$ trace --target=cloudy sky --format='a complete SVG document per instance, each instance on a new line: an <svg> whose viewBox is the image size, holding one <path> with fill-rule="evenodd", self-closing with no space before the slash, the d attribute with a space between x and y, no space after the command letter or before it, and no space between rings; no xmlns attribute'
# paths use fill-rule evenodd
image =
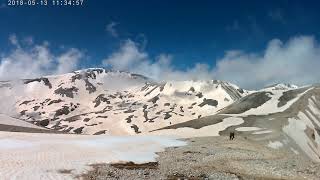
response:
<svg viewBox="0 0 320 180"><path fill-rule="evenodd" d="M13 7L7 6L7 0L0 0L0 80L34 77L51 74L60 74L83 68L94 67L103 67L129 71L142 74L157 80L216 79L230 81L244 88L258 88L275 83L283 82L301 85L320 82L320 41L320 3L313 1L276 0L272 1L205 1L174 1L170 0L154 1L111 1L85 0L82 7L56 7L52 6L42 7Z"/></svg>

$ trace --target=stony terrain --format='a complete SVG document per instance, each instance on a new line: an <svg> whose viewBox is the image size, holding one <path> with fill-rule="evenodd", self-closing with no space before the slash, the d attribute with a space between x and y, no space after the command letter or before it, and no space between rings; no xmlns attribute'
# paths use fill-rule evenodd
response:
<svg viewBox="0 0 320 180"><path fill-rule="evenodd" d="M315 180L320 178L320 164L311 162L309 159L294 154L286 150L276 150L269 148L254 141L249 140L237 135L235 140L231 141L225 136L219 137L204 137L187 139L188 143L187 146L167 148L165 152L160 152L156 163L137 164L131 163L103 164L92 165L93 170L81 176L82 179L89 180L95 179L99 180L106 179L121 179L125 180L136 179L211 179L213 180L218 179L234 180L239 179L289 179L287 180L302 179Z"/></svg>

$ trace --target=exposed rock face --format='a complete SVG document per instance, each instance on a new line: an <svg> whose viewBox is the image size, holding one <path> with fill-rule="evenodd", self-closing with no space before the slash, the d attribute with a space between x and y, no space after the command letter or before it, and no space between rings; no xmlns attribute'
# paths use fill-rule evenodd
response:
<svg viewBox="0 0 320 180"><path fill-rule="evenodd" d="M100 131L99 131L93 134L93 135L97 135L106 134L107 130L102 130Z"/></svg>
<svg viewBox="0 0 320 180"><path fill-rule="evenodd" d="M87 91L90 93L92 93L96 91L96 87L88 80L91 79L96 79L96 76L99 74L103 73L105 71L102 69L88 69L88 70L80 72L75 72L75 75L71 77L71 81L74 82L77 80L81 81L82 79L85 83L85 86Z"/></svg>
<svg viewBox="0 0 320 180"><path fill-rule="evenodd" d="M87 122L91 121L90 120L90 118L86 118L82 121Z"/></svg>
<svg viewBox="0 0 320 180"><path fill-rule="evenodd" d="M81 134L82 131L84 127L79 127L81 128L78 128L74 130L72 131L77 134Z"/></svg>
<svg viewBox="0 0 320 180"><path fill-rule="evenodd" d="M55 103L59 103L63 101L60 99L56 99L58 100L51 100L48 104L48 106Z"/></svg>
<svg viewBox="0 0 320 180"><path fill-rule="evenodd" d="M63 115L67 115L71 112L70 111L68 106L63 106L62 108L57 110L54 116L55 117Z"/></svg>
<svg viewBox="0 0 320 180"><path fill-rule="evenodd" d="M36 111L41 107L39 106L34 106L33 109L35 111Z"/></svg>
<svg viewBox="0 0 320 180"><path fill-rule="evenodd" d="M59 94L63 97L65 96L71 98L75 97L74 96L74 93L78 92L79 89L73 86L74 87L68 88L63 88L61 87L57 89L53 92L55 92L55 94Z"/></svg>
<svg viewBox="0 0 320 180"><path fill-rule="evenodd" d="M74 122L80 120L81 120L81 116L79 115L75 115L77 116L72 116L65 119L64 121L69 122ZM88 121L85 121L86 119L84 121L86 122Z"/></svg>
<svg viewBox="0 0 320 180"><path fill-rule="evenodd" d="M218 86L222 86L220 87L227 91L231 98L235 101L241 98L243 93L244 93L244 90L240 88L235 87L228 83L227 83L220 81L216 80L213 82L217 83Z"/></svg>
<svg viewBox="0 0 320 180"><path fill-rule="evenodd" d="M226 108L221 111L221 113L228 114L237 114L242 113L250 109L259 107L260 106L272 98L271 97L267 95L272 94L271 92L255 92L257 93L253 93L243 98Z"/></svg>
<svg viewBox="0 0 320 180"><path fill-rule="evenodd" d="M158 95L154 97L147 101L150 102L151 102L155 104L159 99L159 93Z"/></svg>
<svg viewBox="0 0 320 180"><path fill-rule="evenodd" d="M131 124L131 128L135 130L133 131L137 134L141 133L141 131L139 131L139 127L137 125L133 124L132 126Z"/></svg>
<svg viewBox="0 0 320 180"><path fill-rule="evenodd" d="M48 78L41 77L41 78L32 79L28 79L23 82L26 84L28 84L32 82L43 82L44 84L45 85L49 87L51 89L52 88L52 84L50 82Z"/></svg>
<svg viewBox="0 0 320 180"><path fill-rule="evenodd" d="M41 121L40 120L39 125L44 127L48 125L49 125L49 121L50 120L46 119Z"/></svg>
<svg viewBox="0 0 320 180"><path fill-rule="evenodd" d="M27 104L36 100L27 100L25 101L24 101L18 105L29 105Z"/></svg>
<svg viewBox="0 0 320 180"><path fill-rule="evenodd" d="M105 103L110 104L110 100L109 102L108 98L104 97L104 94L101 94L92 102L95 103L94 107L96 107L100 105L102 101L103 102L107 102Z"/></svg>
<svg viewBox="0 0 320 180"><path fill-rule="evenodd" d="M300 89L290 90L283 93L283 94L279 99L278 107L282 107L283 106L289 101L293 99L303 92L307 90L307 88L302 88Z"/></svg>
<svg viewBox="0 0 320 180"><path fill-rule="evenodd" d="M217 101L213 99L208 99L204 98L202 103L198 105L201 107L205 106L203 105L217 106L218 105L218 101Z"/></svg>
<svg viewBox="0 0 320 180"><path fill-rule="evenodd" d="M195 95L199 98L202 98L203 96L204 95L200 92L197 94Z"/></svg>

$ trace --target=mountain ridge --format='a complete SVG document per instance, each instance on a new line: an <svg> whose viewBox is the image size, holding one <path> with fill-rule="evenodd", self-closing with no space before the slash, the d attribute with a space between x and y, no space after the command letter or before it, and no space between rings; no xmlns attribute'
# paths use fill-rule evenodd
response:
<svg viewBox="0 0 320 180"><path fill-rule="evenodd" d="M2 93L14 97L14 107L11 111L17 113L13 116L24 120L47 128L65 132L90 134L94 134L101 131L110 132L110 134L137 134L161 127L212 114L249 93L248 91L242 89L237 86L230 83L216 80L206 81L178 81L156 82L144 76L121 71L113 71L100 68L91 68L56 76L45 76L38 78L22 80L22 84L16 83L4 82L0 85ZM109 125L102 125L105 123Z"/></svg>
<svg viewBox="0 0 320 180"><path fill-rule="evenodd" d="M121 71L113 71L100 68L91 68L55 76L46 76L18 81L4 81L0 82L1 103L0 104L2 113L43 128L62 133L102 135L171 135L183 137L228 135L228 132L234 131L238 135L244 136L249 139L256 141L272 148L288 148L294 153L302 154L316 161L320 161L320 130L320 86L316 85L300 87L286 84L276 84L260 90L253 91L245 90L231 83L218 80L196 81L192 80L180 81L167 81L157 82L144 76Z"/></svg>

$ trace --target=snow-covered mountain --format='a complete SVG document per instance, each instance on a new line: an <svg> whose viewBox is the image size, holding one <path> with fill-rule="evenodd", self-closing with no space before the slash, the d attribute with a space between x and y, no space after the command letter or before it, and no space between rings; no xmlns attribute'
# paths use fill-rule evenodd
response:
<svg viewBox="0 0 320 180"><path fill-rule="evenodd" d="M235 131L237 135L241 135L273 148L289 148L293 153L306 155L316 161L320 161L320 85L300 87L288 84L276 84L257 91L250 91L242 89L231 83L216 80L208 81L178 81L156 82L143 76L126 72L113 71L97 68L92 68L66 74L14 81L0 81L0 111L3 117L10 117L16 122L23 120L37 126L41 126L43 130L50 130L68 133L83 134L129 135L146 134L174 135L183 137L227 135L231 131ZM2 118L2 122L8 122L7 118ZM18 122L26 127L24 123Z"/></svg>
<svg viewBox="0 0 320 180"><path fill-rule="evenodd" d="M225 135L232 131L236 132L236 135L240 135L275 149L286 148L292 151L292 153L304 155L316 161L320 161L320 85L313 85L304 87L276 88L272 87L251 93L228 106L220 110L217 114L210 116L166 127L152 132L154 134L165 134L180 135L183 137L192 137L191 134L196 134L196 136ZM278 85L274 87L280 87Z"/></svg>
<svg viewBox="0 0 320 180"><path fill-rule="evenodd" d="M4 113L8 113L12 116L43 127L64 132L83 134L95 134L128 135L137 134L194 119L214 114L221 109L229 105L248 94L249 92L229 83L220 81L174 81L158 83L138 74L133 74L126 72L112 71L96 68L92 68L61 75L44 77L11 82L1 82L0 87L1 99Z"/></svg>
<svg viewBox="0 0 320 180"><path fill-rule="evenodd" d="M269 90L286 90L297 89L298 87L297 85L284 83L276 83L278 84L274 84L266 87L260 90L268 91Z"/></svg>

